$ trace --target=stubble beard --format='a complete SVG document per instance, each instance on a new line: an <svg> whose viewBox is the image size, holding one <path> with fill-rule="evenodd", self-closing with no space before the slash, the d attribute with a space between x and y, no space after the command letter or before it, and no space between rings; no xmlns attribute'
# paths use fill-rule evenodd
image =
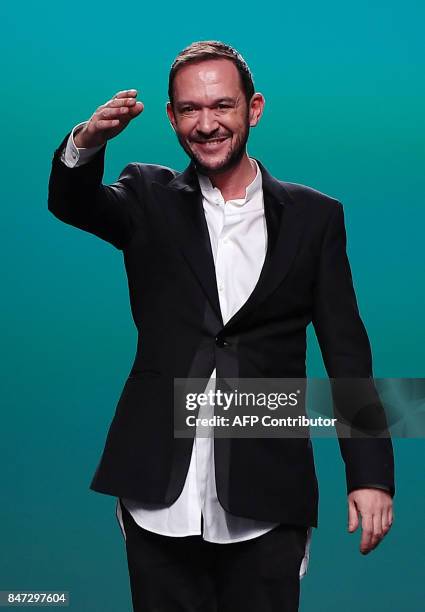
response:
<svg viewBox="0 0 425 612"><path fill-rule="evenodd" d="M234 149L230 149L227 155L218 166L212 167L204 165L202 161L191 148L185 139L181 137L177 131L176 134L180 144L183 149L195 165L197 171L206 175L214 175L224 173L239 163L246 151L246 145L249 135L249 123L248 119L245 125L245 130L241 140Z"/></svg>

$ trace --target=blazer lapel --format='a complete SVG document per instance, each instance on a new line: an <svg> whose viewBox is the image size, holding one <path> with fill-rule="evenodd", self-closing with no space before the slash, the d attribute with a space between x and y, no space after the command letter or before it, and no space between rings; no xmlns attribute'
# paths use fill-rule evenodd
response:
<svg viewBox="0 0 425 612"><path fill-rule="evenodd" d="M188 264L196 276L219 319L223 325L218 294L214 262L206 219L203 208L202 195L194 166L192 161L184 172L178 175L166 185L154 181L153 186L161 202L167 221L173 229L173 233ZM282 183L274 178L258 160L256 160L262 173L262 178L265 214L267 229L267 251L261 274L253 291L245 303L226 324L226 328L234 325L257 308L286 277L297 252L303 228L303 221L297 205Z"/></svg>
<svg viewBox="0 0 425 612"><path fill-rule="evenodd" d="M208 229L203 208L202 195L194 166L191 162L184 172L180 174L166 185L154 182L153 186L161 202L167 221L173 229L173 233L188 264L196 276L220 321L223 324L218 295L214 262Z"/></svg>
<svg viewBox="0 0 425 612"><path fill-rule="evenodd" d="M302 234L303 224L302 216L299 208L281 182L275 179L258 160L256 160L262 173L264 208L267 230L267 251L263 267L256 286L246 302L227 323L226 327L235 325L243 318L254 311L273 291L284 279L288 273L296 255Z"/></svg>

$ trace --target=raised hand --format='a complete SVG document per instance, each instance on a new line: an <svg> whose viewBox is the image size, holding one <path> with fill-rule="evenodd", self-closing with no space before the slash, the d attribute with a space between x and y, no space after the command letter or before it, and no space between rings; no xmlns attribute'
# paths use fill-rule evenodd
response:
<svg viewBox="0 0 425 612"><path fill-rule="evenodd" d="M74 134L74 139L75 145L79 148L89 148L102 145L119 134L125 129L132 119L136 117L143 111L144 107L142 102L136 100L137 94L137 90L131 89L121 91L117 93L108 101L104 104L98 107L89 120L79 131Z"/></svg>

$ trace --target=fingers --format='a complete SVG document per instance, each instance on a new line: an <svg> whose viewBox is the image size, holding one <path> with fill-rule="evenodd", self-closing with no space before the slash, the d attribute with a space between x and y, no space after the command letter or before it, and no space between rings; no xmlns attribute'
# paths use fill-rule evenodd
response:
<svg viewBox="0 0 425 612"><path fill-rule="evenodd" d="M382 539L384 535L382 524L382 510L373 515L372 519L373 523L373 532L371 545L373 550L379 543Z"/></svg>
<svg viewBox="0 0 425 612"><path fill-rule="evenodd" d="M105 107L116 108L119 107L128 107L133 106L137 103L136 102L135 98L113 98L108 102L106 104L102 106ZM101 108L103 107L98 107Z"/></svg>
<svg viewBox="0 0 425 612"><path fill-rule="evenodd" d="M118 98L114 97L104 104L98 107L96 111L97 115L109 116L113 116L122 114L127 112L133 108L139 105L144 105L135 99L135 97L122 97Z"/></svg>
<svg viewBox="0 0 425 612"><path fill-rule="evenodd" d="M144 106L142 102L136 100L137 94L137 89L130 89L117 92L110 100L97 108L83 130L76 135L79 142L75 141L76 145L81 148L88 148L105 144L109 139L113 138L119 134L126 128L130 121L140 114L144 110Z"/></svg>
<svg viewBox="0 0 425 612"><path fill-rule="evenodd" d="M373 531L373 519L371 514L366 514L366 513L362 515L362 533L360 545L360 553L367 554L372 549Z"/></svg>
<svg viewBox="0 0 425 612"><path fill-rule="evenodd" d="M392 512L385 508L372 514L367 514L362 517L362 525L363 531L360 546L360 551L365 555L378 546L381 541L391 528L392 518L390 518Z"/></svg>
<svg viewBox="0 0 425 612"><path fill-rule="evenodd" d="M134 98L130 97L131 98L114 98L112 99L102 107L99 107L99 111L101 108L105 109L118 109L117 113L112 112L106 113L110 116L115 116L119 117L124 114L128 114L128 117L132 119L142 112L144 108L143 102L138 101ZM106 114L102 111L101 111L104 115Z"/></svg>
<svg viewBox="0 0 425 612"><path fill-rule="evenodd" d="M137 90L135 89L131 89L127 90L123 90L119 92L116 93L113 97L113 99L127 98L134 97L134 99L137 95Z"/></svg>
<svg viewBox="0 0 425 612"><path fill-rule="evenodd" d="M140 114L144 109L144 104L140 101L136 101L134 105L130 105L129 110L129 115L133 118Z"/></svg>
<svg viewBox="0 0 425 612"><path fill-rule="evenodd" d="M361 516L362 532L360 546L360 553L367 554L378 545L388 532L391 527L393 518L392 499L388 492L374 487L366 487L351 491L348 497L349 507L349 525L351 520L354 520L354 512L351 504L355 504L356 514L359 512ZM358 522L358 517L356 517L355 526ZM349 526L349 531L355 531Z"/></svg>
<svg viewBox="0 0 425 612"><path fill-rule="evenodd" d="M130 108L130 114L132 117L136 115L143 111L144 106L142 102L136 100L138 93L136 89L131 89L129 90L123 90L115 94L112 98L106 105L111 107L126 106Z"/></svg>
<svg viewBox="0 0 425 612"><path fill-rule="evenodd" d="M349 532L354 532L358 527L359 522L357 509L355 504L350 498L348 501L348 528Z"/></svg>
<svg viewBox="0 0 425 612"><path fill-rule="evenodd" d="M143 111L144 107L142 102L136 100L137 90L123 90L114 95L112 99L98 107L91 119L91 130L106 130L118 127L120 124L123 127L132 119Z"/></svg>
<svg viewBox="0 0 425 612"><path fill-rule="evenodd" d="M115 107L107 106L102 109L96 111L97 119L110 119L119 118L129 113L129 106L123 106Z"/></svg>
<svg viewBox="0 0 425 612"><path fill-rule="evenodd" d="M392 509L391 507L389 508L384 509L382 516L382 528L385 536L387 534L390 529L392 524L393 518Z"/></svg>

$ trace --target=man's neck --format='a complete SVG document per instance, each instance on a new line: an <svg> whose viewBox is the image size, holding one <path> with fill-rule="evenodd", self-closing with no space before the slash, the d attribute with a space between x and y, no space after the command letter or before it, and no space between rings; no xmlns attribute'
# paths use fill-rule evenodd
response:
<svg viewBox="0 0 425 612"><path fill-rule="evenodd" d="M254 179L256 175L256 166L254 162L250 160L246 152L237 165L222 173L207 175L213 186L219 189L224 200L227 201L233 199L245 198L246 194L246 188Z"/></svg>

